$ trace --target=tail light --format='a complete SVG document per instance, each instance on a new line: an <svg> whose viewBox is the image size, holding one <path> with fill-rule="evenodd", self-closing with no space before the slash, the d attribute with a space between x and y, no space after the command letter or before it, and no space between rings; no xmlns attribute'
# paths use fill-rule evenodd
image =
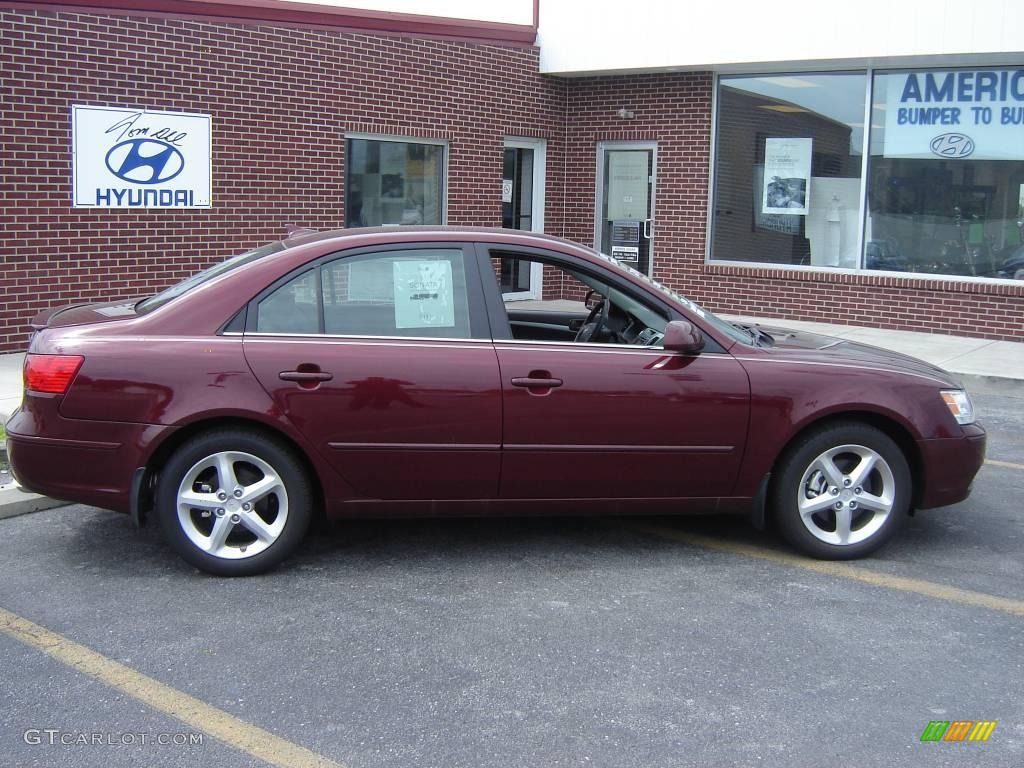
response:
<svg viewBox="0 0 1024 768"><path fill-rule="evenodd" d="M64 394L84 361L84 357L75 355L51 355L27 354L24 367L24 383L27 390L41 393Z"/></svg>

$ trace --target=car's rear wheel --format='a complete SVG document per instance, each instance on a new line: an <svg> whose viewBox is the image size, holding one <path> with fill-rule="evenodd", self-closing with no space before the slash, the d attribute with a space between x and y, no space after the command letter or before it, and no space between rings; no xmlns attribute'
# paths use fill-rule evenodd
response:
<svg viewBox="0 0 1024 768"><path fill-rule="evenodd" d="M772 492L772 502L777 522L784 537L801 552L822 559L850 559L864 556L876 550L889 540L907 516L911 495L911 474L904 453L891 438L875 427L857 422L841 422L823 427L804 436L781 459Z"/></svg>
<svg viewBox="0 0 1024 768"><path fill-rule="evenodd" d="M157 491L159 520L170 544L187 562L208 573L225 576L253 575L273 568L296 549L309 527L313 496L307 474L290 449L274 438L253 431L231 429L211 431L191 438L178 448L162 470Z"/></svg>

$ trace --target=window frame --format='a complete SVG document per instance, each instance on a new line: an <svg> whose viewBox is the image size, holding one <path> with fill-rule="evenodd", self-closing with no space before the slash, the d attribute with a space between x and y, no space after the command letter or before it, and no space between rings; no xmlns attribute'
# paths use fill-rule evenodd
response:
<svg viewBox="0 0 1024 768"><path fill-rule="evenodd" d="M441 174L440 185L441 219L439 225L447 225L448 204L450 149L449 139L441 138L416 136L395 134L381 134L369 132L353 132L344 132L344 176L343 180L345 207L345 218L346 224L348 219L348 206L350 163L349 140L355 140L440 146L442 150ZM383 224L387 227L415 226L417 225ZM427 226L437 226L432 224L423 224Z"/></svg>
<svg viewBox="0 0 1024 768"><path fill-rule="evenodd" d="M478 263L472 243L462 242L430 241L395 243L384 245L368 246L333 252L309 261L277 279L246 303L244 336L279 338L295 338L314 339L318 338L376 340L461 342L466 341L491 341L490 326L482 294ZM434 250L461 251L465 276L467 309L470 329L468 337L413 335L382 335L326 333L323 301L322 268L330 263L353 257L368 255L385 256L391 252ZM317 289L318 333L295 333L256 331L259 303L276 291L310 270L315 270Z"/></svg>

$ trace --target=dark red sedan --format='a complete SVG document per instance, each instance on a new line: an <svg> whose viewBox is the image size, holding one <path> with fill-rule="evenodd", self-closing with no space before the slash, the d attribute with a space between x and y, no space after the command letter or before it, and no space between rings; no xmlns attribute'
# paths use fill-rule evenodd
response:
<svg viewBox="0 0 1024 768"><path fill-rule="evenodd" d="M302 234L227 260L155 296L138 301L64 307L41 313L25 362L25 402L7 424L11 465L22 486L44 494L158 519L175 549L191 564L218 575L254 574L276 565L298 546L314 516L719 512L748 514L759 527L770 515L794 547L817 558L853 558L872 552L891 536L912 509L946 505L964 499L983 460L986 438L964 389L950 374L916 359L833 338L730 323L606 256L559 239L516 231L402 228ZM502 290L502 277L543 273L544 292L533 300L513 300Z"/></svg>

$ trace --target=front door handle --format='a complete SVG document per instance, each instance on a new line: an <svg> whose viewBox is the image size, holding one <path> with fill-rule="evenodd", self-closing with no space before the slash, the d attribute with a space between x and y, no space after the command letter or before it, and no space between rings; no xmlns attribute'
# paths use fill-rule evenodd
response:
<svg viewBox="0 0 1024 768"><path fill-rule="evenodd" d="M510 382L515 386L530 388L554 388L563 385L563 380L556 378L532 377L513 377Z"/></svg>
<svg viewBox="0 0 1024 768"><path fill-rule="evenodd" d="M541 396L549 394L552 389L563 385L563 380L552 376L550 372L545 370L534 370L524 377L513 377L510 382L513 386L526 388L530 395L537 395Z"/></svg>

